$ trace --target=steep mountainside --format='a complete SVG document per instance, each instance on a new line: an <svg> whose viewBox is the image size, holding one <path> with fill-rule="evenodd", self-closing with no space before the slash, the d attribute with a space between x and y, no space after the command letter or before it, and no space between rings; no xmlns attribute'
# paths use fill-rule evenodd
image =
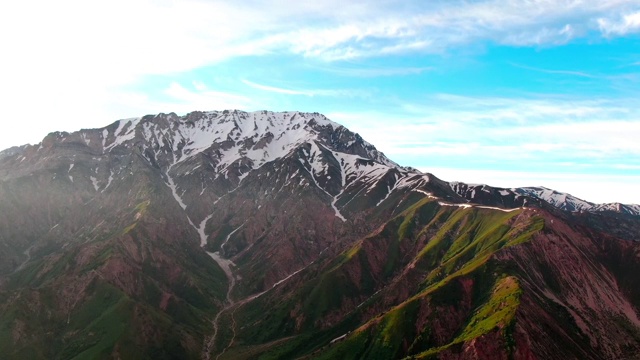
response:
<svg viewBox="0 0 640 360"><path fill-rule="evenodd" d="M9 149L0 153L0 347L6 359L187 358L316 358L571 359L611 359L640 353L640 277L640 218L637 205L597 205L543 188L506 189L447 182L391 161L356 134L316 113L223 111L155 115L118 121L104 128L50 134L40 144Z"/></svg>

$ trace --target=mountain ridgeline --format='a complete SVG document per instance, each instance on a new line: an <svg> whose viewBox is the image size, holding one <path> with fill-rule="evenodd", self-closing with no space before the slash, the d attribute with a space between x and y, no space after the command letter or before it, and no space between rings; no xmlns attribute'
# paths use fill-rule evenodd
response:
<svg viewBox="0 0 640 360"><path fill-rule="evenodd" d="M595 204L544 188L503 188L442 181L433 175L396 164L358 135L318 113L215 111L152 115L118 121L104 128L51 133L41 143L0 151L0 350L4 359L631 359L640 351L640 205Z"/></svg>

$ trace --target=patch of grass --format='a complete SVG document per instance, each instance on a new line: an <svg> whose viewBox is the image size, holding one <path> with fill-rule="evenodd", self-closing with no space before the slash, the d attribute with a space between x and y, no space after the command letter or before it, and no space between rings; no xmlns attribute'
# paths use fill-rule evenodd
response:
<svg viewBox="0 0 640 360"><path fill-rule="evenodd" d="M133 209L137 212L141 212L139 213L144 214L150 204L150 200L146 200L136 205L137 206Z"/></svg>
<svg viewBox="0 0 640 360"><path fill-rule="evenodd" d="M77 359L97 359L104 358L110 355L115 345L131 325L131 318L128 314L132 312L132 302L121 292L108 284L97 281L92 284L93 295L75 312L73 317L69 319L69 326L78 330L78 334L60 353L60 358Z"/></svg>
<svg viewBox="0 0 640 360"><path fill-rule="evenodd" d="M137 221L124 228L121 234L122 235L124 235L128 233L136 227L137 223Z"/></svg>
<svg viewBox="0 0 640 360"><path fill-rule="evenodd" d="M507 265L490 261L495 253L504 248L517 245L527 241L545 225L542 218L534 217L526 221L512 221L521 211L504 212L498 210L478 208L454 208L426 202L410 208L393 222L398 230L397 235L407 239L414 230L411 224L420 223L424 224L416 238L431 235L426 244L417 254L416 265L428 272L421 291L377 318L372 319L344 340L325 351L320 358L393 358L412 354L420 358L434 358L445 349L461 349L464 343L494 331L502 331L509 352L514 346L512 336L515 314L520 302L521 290L518 280ZM468 295L472 297L476 310L469 314L468 320L461 322L458 334L445 345L433 347L431 332L428 325L423 329L416 329L415 319L420 302L427 301L431 307L445 309L456 304ZM431 206L436 209L424 222L415 222L415 217L423 210L419 207ZM473 285L473 294L467 294L457 279L468 278ZM394 225L388 224L385 230L387 234L392 232ZM393 249L389 249L388 257L394 257ZM389 239L394 244L400 243Z"/></svg>
<svg viewBox="0 0 640 360"><path fill-rule="evenodd" d="M317 360L331 360L335 359L352 360L361 359L365 358L365 354L370 345L371 341L367 332L358 332L353 335L348 337L340 343L333 345L328 345L330 348L317 356Z"/></svg>
<svg viewBox="0 0 640 360"><path fill-rule="evenodd" d="M498 281L487 302L480 307L475 313L463 331L454 342L463 342L468 341L490 332L497 328L504 328L510 324L513 320L517 309L520 303L520 299L522 292L519 282L514 276L507 276Z"/></svg>
<svg viewBox="0 0 640 360"><path fill-rule="evenodd" d="M494 253L502 248L527 241L533 234L541 229L543 221L534 218L521 229L514 230L509 223L511 219L519 213L518 211L504 212L488 209L464 209L468 217L467 221L463 221L457 216L453 216L428 243L418 256L423 257L431 271L425 280L424 286L435 283L452 274L463 275L468 274L491 257ZM482 212L481 216L477 216L477 211ZM463 224L457 228L454 224Z"/></svg>
<svg viewBox="0 0 640 360"><path fill-rule="evenodd" d="M322 275L314 284L313 288L305 300L303 305L304 311L312 322L322 318L333 309L339 308L344 297L352 297L357 295L357 289L356 284L352 284L340 271L332 271Z"/></svg>
<svg viewBox="0 0 640 360"><path fill-rule="evenodd" d="M358 243L346 252L345 252L344 256L344 260L342 263L352 259L356 254L358 254L362 247L362 242L358 242Z"/></svg>
<svg viewBox="0 0 640 360"><path fill-rule="evenodd" d="M437 202L429 198L424 198L409 207L398 216L402 219L397 231L398 240L401 241L410 233L412 233L417 221L417 220L422 223L426 222L435 216L438 208Z"/></svg>

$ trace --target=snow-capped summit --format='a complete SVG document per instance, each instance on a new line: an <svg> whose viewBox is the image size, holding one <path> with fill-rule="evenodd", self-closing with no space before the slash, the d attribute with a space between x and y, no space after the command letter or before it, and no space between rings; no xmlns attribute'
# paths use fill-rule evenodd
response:
<svg viewBox="0 0 640 360"><path fill-rule="evenodd" d="M94 154L91 160L74 169L88 168L85 181L96 191L103 192L133 175L130 164L120 159L133 153L157 170L179 205L197 222L206 216L193 205L203 196L215 202L247 181L273 182L279 185L311 186L328 198L337 218L343 221L347 219L338 207L358 204L381 205L395 190L419 188L429 182L429 175L410 168L405 168L392 161L357 134L317 113L226 110L222 111L194 112L181 116L174 113L153 115L119 120L102 129L84 129L75 133L52 133L37 146L40 156L47 156L51 147L74 146ZM77 161L65 158L61 161L68 166ZM277 187L271 187L264 194L275 194ZM292 162L296 165L287 169L280 169ZM352 201L356 195L367 200Z"/></svg>
<svg viewBox="0 0 640 360"><path fill-rule="evenodd" d="M548 355L568 344L576 345L575 352L563 352L555 358L619 358L638 353L636 336L639 278L630 277L638 268L640 217L619 215L639 207L616 204L595 205L545 188L508 189L446 181L394 163L356 134L316 113L215 111L186 114L161 114L121 120L103 128L51 133L39 144L0 152L0 297L11 328L0 333L0 343L9 344L9 358L81 357L87 354L152 356L202 358L273 355L280 358L380 354L393 358L431 356L458 357L479 353L506 358L514 354ZM395 323L390 342L380 341ZM40 345L60 343L54 350Z"/></svg>
<svg viewBox="0 0 640 360"><path fill-rule="evenodd" d="M338 207L356 203L350 195L367 196L371 205L380 205L393 193L401 189L418 190L444 198L448 201L473 203L508 208L534 206L542 201L562 210L573 212L584 211L597 212L608 211L640 215L640 205L596 204L543 187L505 189L457 182L446 183L438 180L439 185L428 189L424 186L436 177L411 168L398 165L357 134L318 113L225 110L221 111L193 112L180 117L174 113L153 115L119 120L102 129L86 129L73 133L57 132L51 134L36 146L38 155L45 156L46 151L40 151L56 144L88 148L97 162L103 157L118 159L126 154L137 153L158 171L180 205L185 208L198 197L209 194L213 201L235 188L252 173L265 179L269 171L257 171L266 165L288 159L297 162L301 168L287 175L287 181L306 184L301 177L307 176L309 183L330 197L337 217L345 219ZM131 170L122 160L91 164L86 180L95 191L103 192L116 182L130 176ZM15 155L22 161L31 157L19 154L31 148L22 146L17 153L12 149L2 152L3 156ZM33 167L23 167L1 176L13 177L33 170ZM65 158L63 166L69 167L74 162ZM78 180L70 172L65 177Z"/></svg>
<svg viewBox="0 0 640 360"><path fill-rule="evenodd" d="M102 152L108 152L119 146L131 146L135 143L140 145L144 154L151 161L157 161L167 156L166 165L171 166L184 162L191 158L208 150L213 151L216 170L223 171L239 161L255 170L266 163L285 156L302 144L316 141L333 150L356 154L388 166L398 166L357 135L318 113L258 111L254 112L226 111L193 112L183 116L178 116L174 113L120 120L104 129L101 134Z"/></svg>
<svg viewBox="0 0 640 360"><path fill-rule="evenodd" d="M560 192L544 187L526 187L522 188L515 188L510 190L523 195L528 195L545 201L559 209L573 212L580 211L587 211L593 208L594 204L576 197L570 194Z"/></svg>

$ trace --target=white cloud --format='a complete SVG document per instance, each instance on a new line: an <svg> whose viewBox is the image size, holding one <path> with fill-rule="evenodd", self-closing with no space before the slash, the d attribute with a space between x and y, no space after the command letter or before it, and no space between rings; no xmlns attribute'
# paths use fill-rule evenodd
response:
<svg viewBox="0 0 640 360"><path fill-rule="evenodd" d="M600 1L596 4L566 0L556 2L503 0L435 3L409 3L405 6L386 1L349 3L330 1L315 4L278 1L256 1L245 4L221 1L186 1L116 0L102 4L71 0L55 2L8 2L2 5L3 13L10 14L0 25L2 43L12 52L8 60L15 59L17 64L28 62L96 75L112 83L126 82L141 75L185 71L233 57L284 51L327 59L349 58L430 49L437 51L473 41L489 40L509 44L561 43L578 35L598 21L600 29L608 35L623 34L638 28L640 21L640 12L625 13L625 9L640 8L636 0Z"/></svg>
<svg viewBox="0 0 640 360"><path fill-rule="evenodd" d="M269 92L290 95L298 95L311 97L318 96L325 96L334 97L338 96L345 97L366 97L367 93L361 90L343 89L290 89L260 84L247 80L241 80L241 82L252 88Z"/></svg>
<svg viewBox="0 0 640 360"><path fill-rule="evenodd" d="M232 109L241 109L254 108L255 104L254 100L242 95L222 92L209 89L207 86L200 82L193 83L193 89L188 88L176 82L173 82L161 92L165 95L163 100L151 98L147 95L135 92L124 92L118 93L118 97L113 98L114 104L112 107L110 122L116 119L125 117L126 114L134 114L137 116L144 114L155 114L161 112L174 112L182 114L198 110L202 111ZM109 122L103 122L98 126L103 126Z"/></svg>
<svg viewBox="0 0 640 360"><path fill-rule="evenodd" d="M395 9L391 7L372 7L356 18L326 18L318 24L308 25L302 30L291 31L279 39L286 42L280 45L295 53L327 60L347 59L417 51L439 52L449 48L475 42L491 41L502 44L523 46L563 44L579 36L586 36L592 30L599 30L608 35L623 35L636 26L635 14L627 11L640 8L636 0L600 1L596 3L568 0L554 2L541 0L535 1L494 0L469 2L453 1L442 3L425 2ZM611 32L601 25L602 20L617 17L624 19L622 25L613 24Z"/></svg>
<svg viewBox="0 0 640 360"><path fill-rule="evenodd" d="M204 27L208 21L224 20L224 15L210 11L200 12L198 3L191 3L178 7L168 3L162 6L151 6L151 2L131 1L118 1L103 3L64 0L59 2L3 2L0 11L5 15L0 23L0 43L4 52L0 61L0 97L3 103L4 121L13 121L12 132L0 134L0 147L37 142L50 131L61 130L71 131L86 127L102 126L115 120L112 116L127 104L116 104L124 98L121 87L147 74L181 71L204 65L213 58L215 50L211 47L216 41L224 44L225 37L204 39L197 37L198 27ZM127 117L135 114L127 113L118 116Z"/></svg>
<svg viewBox="0 0 640 360"><path fill-rule="evenodd" d="M637 172L640 162L640 111L634 104L634 100L617 100L605 99L583 100L549 96L545 99L473 97L466 97L441 94L418 104L406 104L404 113L334 113L329 115L333 120L344 124L361 135L392 159L401 164L424 168L439 175L432 167L447 167L454 169L485 168L488 172L507 169L529 170L538 175L530 177L531 181L540 178L539 173L581 171L589 173L595 183L596 177L606 183L608 178L613 179L616 173L627 171L637 177ZM541 185L552 187L556 184L569 191L575 187L568 179L563 183L558 179L545 183L526 182L520 183L510 175L506 186ZM451 177L446 180L454 179L500 185L500 181L478 177ZM586 194L589 200L596 200L599 195ZM460 169L459 174L466 175Z"/></svg>
<svg viewBox="0 0 640 360"><path fill-rule="evenodd" d="M612 168L616 169L627 170L640 170L640 165L621 164L614 164L613 163Z"/></svg>
<svg viewBox="0 0 640 360"><path fill-rule="evenodd" d="M276 87L258 84L247 80L242 80L243 83L255 89L257 89L272 92L289 95L295 95L314 96L314 93L310 91L304 91L294 90Z"/></svg>
<svg viewBox="0 0 640 360"><path fill-rule="evenodd" d="M245 96L210 90L200 83L196 88L197 91L190 90L175 82L173 82L164 92L172 98L171 105L180 108L174 111L191 111L195 109L205 110L220 109L241 109L246 108L251 105L251 100Z"/></svg>
<svg viewBox="0 0 640 360"><path fill-rule="evenodd" d="M0 23L0 44L3 54L0 60L0 97L3 102L3 121L18 119L27 125L15 124L16 132L0 134L0 147L38 141L50 130L70 130L103 125L106 117L121 114L121 110L130 108L129 103L148 101L149 106L158 101L122 88L149 75L159 74L170 75L199 68L241 56L272 54L293 54L324 60L350 59L410 52L438 52L459 46L490 41L502 44L533 45L547 43L561 43L594 30L601 31L607 36L620 36L638 31L640 9L637 0L604 0L593 2L566 0L504 0L432 2L354 1L291 2L286 0L237 2L210 0L159 1L149 0L115 0L107 2L91 2L76 0L42 1L5 1L0 4L0 13L5 15ZM306 95L331 96L333 90L320 90ZM338 95L367 96L351 91L343 92ZM242 104L236 100L227 99L221 103ZM365 71L357 76L369 76Z"/></svg>
<svg viewBox="0 0 640 360"><path fill-rule="evenodd" d="M347 67L333 66L331 67L322 67L321 70L343 76L369 78L374 77L395 76L414 75L418 75L435 69L432 67L372 67L368 68L360 67Z"/></svg>
<svg viewBox="0 0 640 360"><path fill-rule="evenodd" d="M563 70L547 69L539 68L513 63L510 65L520 68L534 71L543 73L554 74L567 75L580 77L587 78L596 78L597 76L586 72L570 70Z"/></svg>
<svg viewBox="0 0 640 360"><path fill-rule="evenodd" d="M640 32L640 11L624 14L616 19L606 18L602 18L598 19L598 24L601 32L608 36L621 35L627 35L625 34Z"/></svg>

